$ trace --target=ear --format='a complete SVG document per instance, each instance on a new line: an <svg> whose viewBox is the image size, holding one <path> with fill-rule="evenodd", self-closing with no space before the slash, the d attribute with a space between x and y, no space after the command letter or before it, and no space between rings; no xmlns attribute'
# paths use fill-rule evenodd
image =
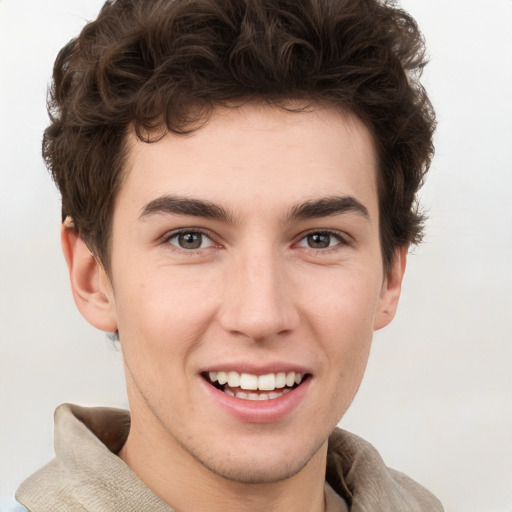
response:
<svg viewBox="0 0 512 512"><path fill-rule="evenodd" d="M374 330L380 329L388 325L394 317L396 313L401 292L401 287L406 265L406 261L408 246L405 246L396 250L395 256L390 271L384 280L374 325Z"/></svg>
<svg viewBox="0 0 512 512"><path fill-rule="evenodd" d="M64 254L67 263L73 296L76 304L83 317L93 326L105 332L115 332L117 328L114 299L109 277L103 267L93 255L89 249L69 222L63 222L61 230L61 241Z"/></svg>

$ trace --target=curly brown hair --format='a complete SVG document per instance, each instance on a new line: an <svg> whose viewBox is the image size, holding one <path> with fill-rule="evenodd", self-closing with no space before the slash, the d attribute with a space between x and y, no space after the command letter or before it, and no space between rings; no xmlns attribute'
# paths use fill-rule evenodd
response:
<svg viewBox="0 0 512 512"><path fill-rule="evenodd" d="M380 233L384 267L389 270L396 248L421 241L423 219L415 199L432 159L435 115L419 78L426 61L424 41L415 21L392 2L375 0L108 0L95 20L61 50L55 62L49 105L51 122L43 137L43 156L61 192L63 220L70 215L79 234L109 271L110 235L114 201L121 182L125 158L125 139L132 126L140 139L150 143L162 127L179 135L199 128L217 105L232 106L238 102L257 101L283 106L290 100L327 103L356 114L373 134L380 157L379 181Z"/></svg>

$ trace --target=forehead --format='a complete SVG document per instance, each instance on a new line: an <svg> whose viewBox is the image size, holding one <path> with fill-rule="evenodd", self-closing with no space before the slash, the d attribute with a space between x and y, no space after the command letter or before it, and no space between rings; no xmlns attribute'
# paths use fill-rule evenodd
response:
<svg viewBox="0 0 512 512"><path fill-rule="evenodd" d="M165 193L207 200L220 204L230 202L240 210L251 201L260 201L260 206L287 208L298 202L335 195L376 196L376 178L377 160L374 142L370 132L357 117L335 108L315 106L299 111L289 111L276 107L257 104L248 104L235 108L217 108L207 122L189 135L166 134L161 140L149 144L141 141L131 132L127 141L127 161L120 196L130 195L132 204L139 203L139 207Z"/></svg>

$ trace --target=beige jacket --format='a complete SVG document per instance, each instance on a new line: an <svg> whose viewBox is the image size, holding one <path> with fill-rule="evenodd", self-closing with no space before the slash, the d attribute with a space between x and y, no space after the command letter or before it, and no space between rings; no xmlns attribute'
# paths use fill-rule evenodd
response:
<svg viewBox="0 0 512 512"><path fill-rule="evenodd" d="M55 446L56 458L24 482L17 491L16 498L32 512L173 512L172 508L159 499L152 491L147 488L120 458L115 455L125 442L130 426L129 414L125 411L105 408L86 408L65 404L57 409L55 415ZM369 443L350 433L338 429L330 436L326 480L349 503L351 512L442 512L443 508L437 499L425 489L403 474L387 468L378 453Z"/></svg>

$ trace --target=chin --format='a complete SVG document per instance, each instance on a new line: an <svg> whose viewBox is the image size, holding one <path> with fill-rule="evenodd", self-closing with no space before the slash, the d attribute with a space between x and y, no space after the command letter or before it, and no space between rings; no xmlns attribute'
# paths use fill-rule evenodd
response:
<svg viewBox="0 0 512 512"><path fill-rule="evenodd" d="M286 480L301 472L321 450L326 443L320 442L318 446L312 446L305 454L303 450L291 447L285 450L273 449L269 447L256 450L247 450L242 456L238 453L231 452L203 457L190 453L200 464L212 473L226 480L243 484L270 484Z"/></svg>
<svg viewBox="0 0 512 512"><path fill-rule="evenodd" d="M275 462L269 461L264 463L244 462L236 462L224 461L211 466L201 461L200 461L209 471L226 480L243 484L270 484L286 480L292 477L301 471L307 464L309 460L297 462L291 461L281 461Z"/></svg>

